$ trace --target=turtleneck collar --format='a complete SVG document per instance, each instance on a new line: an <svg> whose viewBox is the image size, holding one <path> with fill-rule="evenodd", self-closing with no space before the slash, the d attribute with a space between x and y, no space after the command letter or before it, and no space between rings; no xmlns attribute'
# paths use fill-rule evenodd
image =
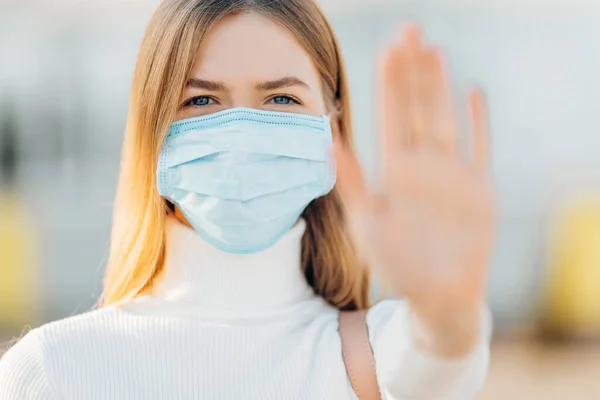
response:
<svg viewBox="0 0 600 400"><path fill-rule="evenodd" d="M301 241L307 225L301 218L274 246L257 253L242 255L226 253L214 247L201 238L194 230L183 225L173 218L169 218L166 230L166 257L163 271L150 295L153 299L162 301L180 308L194 309L204 314L208 313L222 317L244 315L255 315L288 307L314 297L312 289L306 281L301 268Z"/></svg>

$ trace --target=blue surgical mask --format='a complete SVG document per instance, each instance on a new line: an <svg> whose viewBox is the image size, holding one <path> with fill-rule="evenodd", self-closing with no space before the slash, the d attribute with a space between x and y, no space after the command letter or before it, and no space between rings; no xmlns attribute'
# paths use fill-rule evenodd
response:
<svg viewBox="0 0 600 400"><path fill-rule="evenodd" d="M252 253L268 248L279 240L296 221L310 202L330 192L335 184L335 166L331 157L332 137L329 117L322 117L300 114L261 111L247 108L234 108L206 116L177 121L170 128L160 154L157 171L158 188L161 195L176 204L193 228L207 241L221 250L232 253Z"/></svg>

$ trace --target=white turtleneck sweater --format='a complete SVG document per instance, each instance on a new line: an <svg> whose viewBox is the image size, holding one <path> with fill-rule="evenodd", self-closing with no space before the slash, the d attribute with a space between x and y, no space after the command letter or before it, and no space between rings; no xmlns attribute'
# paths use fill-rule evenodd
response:
<svg viewBox="0 0 600 400"><path fill-rule="evenodd" d="M338 328L338 311L314 294L302 275L300 263L301 239L305 229L305 221L300 221L278 243L266 250L252 255L234 255L222 252L203 241L195 232L172 220L168 223L166 263L163 276L151 294L127 303L100 309L42 326L31 331L3 357L0 363L0 400L238 400L242 399L263 400L333 400L356 399L344 367ZM489 354L490 322L486 319L480 343L469 356L456 360L442 360L422 352L413 344L406 303L387 299L375 305L367 314L368 330L376 361L377 376L385 399L473 399L485 379Z"/></svg>

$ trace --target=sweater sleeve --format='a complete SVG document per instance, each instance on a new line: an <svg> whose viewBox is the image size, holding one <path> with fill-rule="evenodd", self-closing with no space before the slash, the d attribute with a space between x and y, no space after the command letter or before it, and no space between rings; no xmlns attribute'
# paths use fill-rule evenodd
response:
<svg viewBox="0 0 600 400"><path fill-rule="evenodd" d="M46 373L45 365L39 329L34 329L26 335L0 359L0 400L57 400L58 398L52 390L49 379Z"/></svg>
<svg viewBox="0 0 600 400"><path fill-rule="evenodd" d="M367 315L369 334L374 353L378 380L384 399L391 400L409 399L414 400L472 400L482 387L487 374L489 359L489 345L491 334L491 319L487 307L479 342L470 354L459 359L440 359L421 350L414 343L410 324L408 303L396 300L384 300L370 309Z"/></svg>

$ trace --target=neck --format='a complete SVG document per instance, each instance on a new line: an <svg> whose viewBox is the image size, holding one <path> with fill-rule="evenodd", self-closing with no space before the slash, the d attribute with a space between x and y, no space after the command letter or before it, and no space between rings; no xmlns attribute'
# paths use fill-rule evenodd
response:
<svg viewBox="0 0 600 400"><path fill-rule="evenodd" d="M182 305L199 309L208 309L220 315L246 315L261 311L278 309L292 305L314 296L312 289L307 283L302 272L301 261L301 245L306 223L300 219L293 228L272 247L257 253L241 255L226 253L205 242L197 233L174 218L169 218L167 225L166 240L167 238L166 257L162 274L158 279L151 296L169 303Z"/></svg>

